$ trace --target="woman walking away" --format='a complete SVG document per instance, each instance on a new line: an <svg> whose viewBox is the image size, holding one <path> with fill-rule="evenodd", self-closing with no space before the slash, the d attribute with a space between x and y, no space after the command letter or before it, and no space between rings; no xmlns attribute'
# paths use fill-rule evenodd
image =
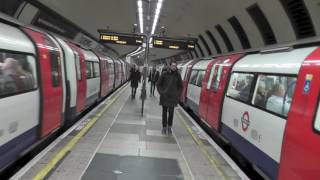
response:
<svg viewBox="0 0 320 180"><path fill-rule="evenodd" d="M172 62L168 70L161 75L157 83L157 89L160 95L160 106L161 104L163 109L162 114L162 126L163 124L162 134L164 134L168 133L169 135L173 133L172 132L171 128L173 123L174 107L178 104L182 89L182 80L180 75L177 70L177 64L174 62Z"/></svg>
<svg viewBox="0 0 320 180"><path fill-rule="evenodd" d="M136 66L133 66L132 70L131 71L130 77L132 92L131 90L132 99L134 99L135 98L136 90L138 86L139 81L140 83L141 75L139 71Z"/></svg>

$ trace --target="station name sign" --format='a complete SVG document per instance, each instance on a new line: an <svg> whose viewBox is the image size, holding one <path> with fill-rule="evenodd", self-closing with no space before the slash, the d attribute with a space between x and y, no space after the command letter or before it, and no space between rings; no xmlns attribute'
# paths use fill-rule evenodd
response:
<svg viewBox="0 0 320 180"><path fill-rule="evenodd" d="M194 50L195 48L196 40L189 40L181 39L177 39L162 37L153 37L153 47L156 48L174 49L177 50Z"/></svg>
<svg viewBox="0 0 320 180"><path fill-rule="evenodd" d="M121 45L128 45L141 46L143 43L143 37L138 35L121 35L110 33L100 33L100 41L104 43L118 44Z"/></svg>

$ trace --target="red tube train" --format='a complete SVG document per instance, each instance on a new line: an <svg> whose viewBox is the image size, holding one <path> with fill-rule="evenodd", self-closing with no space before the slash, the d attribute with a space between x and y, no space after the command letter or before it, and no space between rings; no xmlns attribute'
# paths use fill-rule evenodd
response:
<svg viewBox="0 0 320 180"><path fill-rule="evenodd" d="M290 179L299 180L317 180L320 176L320 168L318 164L320 160L320 117L319 99L320 83L320 46L310 46L306 44L300 45L247 53L242 53L218 56L208 59L194 60L181 65L181 75L184 81L184 88L181 103L188 107L219 137L249 162L264 175L271 179L286 180Z"/></svg>
<svg viewBox="0 0 320 180"><path fill-rule="evenodd" d="M72 124L81 113L94 103L99 101L127 81L128 75L128 64L119 59L112 59L106 55L83 48L70 41L34 28L23 26L6 17L1 19L0 26L0 136L0 169L1 171L14 162L23 154L27 153L39 143L46 139L59 130Z"/></svg>

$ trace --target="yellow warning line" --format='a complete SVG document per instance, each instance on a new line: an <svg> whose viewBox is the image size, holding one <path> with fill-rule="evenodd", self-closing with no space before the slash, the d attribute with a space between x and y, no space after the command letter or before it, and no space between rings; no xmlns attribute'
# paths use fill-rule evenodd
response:
<svg viewBox="0 0 320 180"><path fill-rule="evenodd" d="M106 110L108 110L113 103L117 100L122 93L123 93L124 89L122 89L120 93L119 91L118 94L109 101L111 102L107 104L99 113L92 118L90 120L80 132L75 136L58 152L50 161L46 166L41 169L33 179L34 180L41 180L45 178L55 167L58 163L60 161L64 158L69 151L73 149L73 148L78 142L85 134L96 122L103 114Z"/></svg>
<svg viewBox="0 0 320 180"><path fill-rule="evenodd" d="M222 179L227 180L229 180L229 178L226 174L223 169L219 164L219 162L215 157L210 155L202 141L201 141L195 133L188 125L180 113L181 112L176 111L176 113L178 116L180 120L185 128L189 133L198 146L198 147L206 158L207 158L212 166L216 171Z"/></svg>

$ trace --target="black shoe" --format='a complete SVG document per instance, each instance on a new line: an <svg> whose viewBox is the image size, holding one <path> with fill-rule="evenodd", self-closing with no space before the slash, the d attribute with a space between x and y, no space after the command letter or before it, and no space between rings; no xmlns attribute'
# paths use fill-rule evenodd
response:
<svg viewBox="0 0 320 180"><path fill-rule="evenodd" d="M163 135L165 135L167 130L167 128L165 127L163 127L162 132Z"/></svg>
<svg viewBox="0 0 320 180"><path fill-rule="evenodd" d="M172 135L172 131L171 127L168 127L168 135Z"/></svg>

